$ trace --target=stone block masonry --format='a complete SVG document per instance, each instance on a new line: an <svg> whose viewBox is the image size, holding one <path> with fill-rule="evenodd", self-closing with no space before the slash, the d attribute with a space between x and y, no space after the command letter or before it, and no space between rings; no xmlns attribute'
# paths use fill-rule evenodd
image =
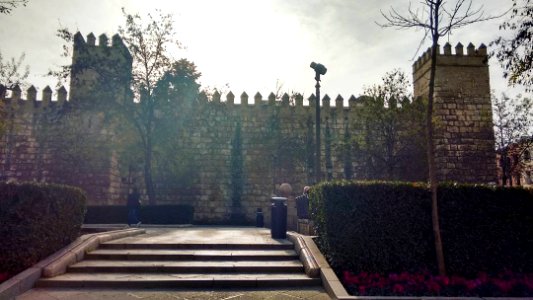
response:
<svg viewBox="0 0 533 300"><path fill-rule="evenodd" d="M0 100L0 108L3 115L2 124L4 129L0 141L0 180L32 181L65 184L81 187L87 192L92 204L114 204L120 196L120 191L116 188L120 183L120 176L112 170L118 168L114 165L117 156L107 144L107 136L106 131L101 122L102 115L81 111L70 101L66 101L66 91L64 87L57 90L58 99L52 99L52 92L49 86L42 90L42 99L37 100L37 89L32 86L27 90L26 99L22 99L21 90L17 87L13 90L10 98Z"/></svg>
<svg viewBox="0 0 533 300"><path fill-rule="evenodd" d="M216 92L209 99L202 93L195 103L180 110L183 127L170 138L179 142L173 152L174 156L164 158L180 167L181 176L168 177L164 173L154 174L158 204L191 204L195 209L194 219L200 222L217 223L228 219L232 211L231 188L231 142L238 122L242 127L243 187L241 203L242 211L249 220L255 220L256 208L262 208L267 226L270 220L270 200L281 183L291 183L294 197L301 193L303 186L312 184L313 178L314 132L315 120L314 111L315 99L312 94L307 107L301 95L276 97L272 92L265 98L259 92L250 97L246 92L239 95L240 103L236 103L234 94L230 92L224 97ZM35 181L60 183L78 186L87 191L90 205L124 204L133 177L137 178L136 185L142 187L142 177L131 170L116 144L115 129L105 122L104 112L97 105L103 101L132 100L127 98L129 85L119 86L111 91L100 85L91 71L81 71L71 81L69 101L64 87L57 91L57 100L52 100L52 90L47 87L42 92L41 100L37 100L37 90L30 86L24 98L20 89L14 89L9 97L0 98L0 104L6 116L5 129L0 142L0 169L2 180ZM435 112L437 159L440 179L464 182L495 182L496 170L494 157L489 80L486 49L469 47L467 55L462 55L459 48L453 56L446 45L445 53L438 58ZM365 158L354 154L348 157L340 145L346 133L353 138L360 133L357 128L357 116L361 107L361 99L351 96L346 107L340 94L333 102L326 94L322 100L321 131L323 135L321 169L325 173L327 164L332 165L332 177L336 179L345 178L346 167L351 168L352 179L366 179ZM108 66L119 65L119 73L131 69L131 57L117 34L113 38L112 45L108 45L107 36L100 36L98 46L94 35L87 36L87 41L78 33L75 37L74 63L87 56L100 56L84 65L100 62L102 54L110 59ZM414 96L424 96L427 92L429 60L427 53L414 64ZM330 142L326 142L325 132L330 134ZM326 157L326 146L331 156Z"/></svg>
<svg viewBox="0 0 533 300"><path fill-rule="evenodd" d="M495 143L493 130L488 59L486 46L482 44L477 50L470 42L465 55L463 46L460 42L455 48L455 54L452 54L451 44L447 43L443 49L445 53L438 52L435 83L434 106L435 142L437 172L439 180L473 183L496 183L496 163L494 147ZM430 50L428 49L415 63L413 67L414 96L426 98L429 86Z"/></svg>
<svg viewBox="0 0 533 300"><path fill-rule="evenodd" d="M192 168L186 175L189 179L188 186L175 187L163 182L155 182L158 190L158 204L189 204L195 206L195 219L199 221L214 222L226 219L231 211L231 198L230 165L231 143L237 122L242 123L242 142L244 165L244 184L242 206L248 219L254 220L257 207L264 210L266 224L270 219L270 200L281 183L288 182L295 188L294 196L298 195L305 185L309 185L313 177L308 161L306 139L314 136L314 108L303 104L303 97L296 96L292 105L285 94L279 102L272 93L265 100L261 94L256 93L252 102L246 93L241 94L241 104L231 102L233 96L231 91L223 102L219 94L212 95L212 99L200 98L197 104L188 108L187 115L192 116L185 129L176 134L180 144L176 152L178 156L184 156ZM121 204L126 196L129 176L119 164L120 159L109 136L112 129L106 127L101 113L94 109L86 111L87 105L80 105L79 99L43 101L34 96L35 87L31 87L23 98L21 92L0 100L7 115L7 130L0 142L1 177L6 180L50 182L75 185L87 191L90 205ZM322 117L322 127L327 123L334 137L343 137L348 124L359 106L354 96L349 107L342 106L342 97L337 97L338 107L327 106L329 98L326 94ZM342 153L333 150L333 178L343 178L344 166ZM142 175L136 183L142 186ZM324 157L326 144L321 153Z"/></svg>

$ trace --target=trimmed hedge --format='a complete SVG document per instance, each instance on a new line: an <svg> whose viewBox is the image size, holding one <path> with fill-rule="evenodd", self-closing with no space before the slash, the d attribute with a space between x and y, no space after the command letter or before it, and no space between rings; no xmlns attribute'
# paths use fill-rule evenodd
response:
<svg viewBox="0 0 533 300"><path fill-rule="evenodd" d="M83 191L77 188L59 185L30 183L12 184L0 183L0 273L7 273L13 275L20 272L67 245L77 238L80 232L85 210L86 197Z"/></svg>
<svg viewBox="0 0 533 300"><path fill-rule="evenodd" d="M189 205L156 205L154 206L141 206L139 213L139 219L146 224L191 224L193 220L194 208ZM124 206L88 206L84 224L106 224L127 223L127 219L128 211L127 207L123 205Z"/></svg>
<svg viewBox="0 0 533 300"><path fill-rule="evenodd" d="M415 272L426 269L435 272L436 268L431 218L431 203L429 190L425 184L389 182L341 182L324 182L310 190L311 215L320 238L318 242L334 269L338 271L344 270L373 272L381 274L406 271ZM522 189L496 188L483 186L443 184L439 188L439 210L445 258L449 274L474 275L481 271L496 272L508 269L518 272L533 272L533 261L527 257L533 252L533 192Z"/></svg>
<svg viewBox="0 0 533 300"><path fill-rule="evenodd" d="M427 238L432 234L431 228L425 225L431 226L430 209L427 192L424 188L411 184L363 182L355 184L347 181L333 183L328 182L312 188L310 194L310 209L316 232L320 237L319 243L333 268L346 270L374 272L379 272L418 270L423 268L435 257L431 248L432 239Z"/></svg>
<svg viewBox="0 0 533 300"><path fill-rule="evenodd" d="M533 261L530 257L533 253L533 191L519 188L492 188L484 186L452 185L448 184L440 187L439 192L439 209L445 258L447 262L447 268L452 272L460 272L466 275L477 275L477 271L494 272L499 272L507 269L521 273L533 272Z"/></svg>

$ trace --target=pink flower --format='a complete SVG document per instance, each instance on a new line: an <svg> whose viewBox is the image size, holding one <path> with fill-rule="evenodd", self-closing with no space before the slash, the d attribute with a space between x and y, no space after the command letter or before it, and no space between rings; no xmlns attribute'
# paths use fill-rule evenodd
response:
<svg viewBox="0 0 533 300"><path fill-rule="evenodd" d="M483 272L480 272L478 275L478 279L483 283L484 283L488 281L488 277L487 273Z"/></svg>
<svg viewBox="0 0 533 300"><path fill-rule="evenodd" d="M389 274L389 279L393 281L398 281L399 277L397 274L393 273Z"/></svg>
<svg viewBox="0 0 533 300"><path fill-rule="evenodd" d="M475 281L473 280L467 280L465 283L467 289L470 290L474 290L477 286Z"/></svg>
<svg viewBox="0 0 533 300"><path fill-rule="evenodd" d="M427 282L426 281L426 285L428 289L429 290L434 293L436 293L440 292L440 285L436 282L432 280L431 280Z"/></svg>
<svg viewBox="0 0 533 300"><path fill-rule="evenodd" d="M438 276L438 281L442 283L442 285L447 286L450 284L450 279L448 277L444 276L440 276L439 278Z"/></svg>
<svg viewBox="0 0 533 300"><path fill-rule="evenodd" d="M514 284L514 282L512 281L508 281L495 279L493 282L500 290L501 291L505 293L509 292Z"/></svg>
<svg viewBox="0 0 533 300"><path fill-rule="evenodd" d="M366 294L366 287L364 286L359 286L359 294L362 295Z"/></svg>
<svg viewBox="0 0 533 300"><path fill-rule="evenodd" d="M399 284L395 284L392 289L394 293L403 294L405 292L405 288L401 285Z"/></svg>

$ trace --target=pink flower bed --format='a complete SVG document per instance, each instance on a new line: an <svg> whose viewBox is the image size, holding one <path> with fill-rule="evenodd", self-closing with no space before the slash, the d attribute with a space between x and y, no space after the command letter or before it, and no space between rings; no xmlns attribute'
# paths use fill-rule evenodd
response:
<svg viewBox="0 0 533 300"><path fill-rule="evenodd" d="M4 272L3 273L1 272L0 272L0 283L1 283L7 280L9 276L8 277L8 273Z"/></svg>
<svg viewBox="0 0 533 300"><path fill-rule="evenodd" d="M353 295L365 296L374 295L419 296L490 296L494 297L505 296L523 297L528 296L533 296L533 274L519 274L508 271L492 276L485 273L479 273L477 278L467 278L459 276L434 276L428 272L391 274L385 275L375 274L371 274L364 272L354 274L348 271L344 271L342 280L348 291Z"/></svg>

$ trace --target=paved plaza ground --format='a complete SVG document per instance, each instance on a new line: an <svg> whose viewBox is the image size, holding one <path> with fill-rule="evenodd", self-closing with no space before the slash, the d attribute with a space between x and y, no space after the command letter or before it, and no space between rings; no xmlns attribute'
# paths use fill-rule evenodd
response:
<svg viewBox="0 0 533 300"><path fill-rule="evenodd" d="M299 289L287 289L281 290L273 289L251 290L148 290L110 290L76 289L47 289L37 288L29 291L17 298L17 300L51 300L66 299L95 300L99 299L108 300L137 300L141 299L160 300L185 300L190 299L221 300L225 299L229 300L246 299L293 299L307 299L320 300L331 299L321 287L307 287Z"/></svg>

